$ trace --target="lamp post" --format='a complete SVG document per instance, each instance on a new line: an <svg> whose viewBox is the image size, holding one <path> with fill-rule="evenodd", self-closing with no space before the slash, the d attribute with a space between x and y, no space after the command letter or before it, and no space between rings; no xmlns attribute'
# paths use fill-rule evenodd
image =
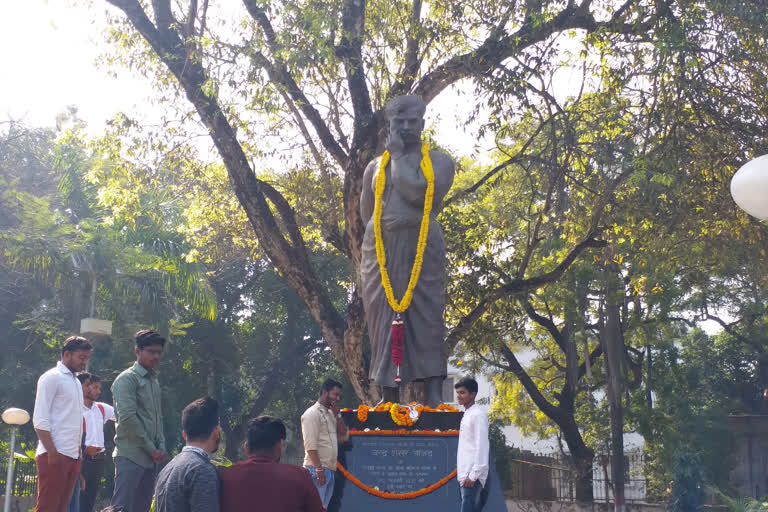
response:
<svg viewBox="0 0 768 512"><path fill-rule="evenodd" d="M11 435L9 447L9 454L8 469L6 479L6 484L4 506L4 512L10 512L10 505L13 485L12 484L15 458L14 456L16 433L18 426L26 424L30 418L29 413L23 409L15 408L9 408L2 413L2 420L11 427Z"/></svg>
<svg viewBox="0 0 768 512"><path fill-rule="evenodd" d="M763 221L768 220L768 155L764 155L748 162L741 167L732 178L730 188L732 197L740 208L749 214Z"/></svg>

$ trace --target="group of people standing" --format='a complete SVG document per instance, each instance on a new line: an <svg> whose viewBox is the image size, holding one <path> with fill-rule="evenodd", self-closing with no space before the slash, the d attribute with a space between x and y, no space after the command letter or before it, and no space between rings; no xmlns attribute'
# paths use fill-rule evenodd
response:
<svg viewBox="0 0 768 512"><path fill-rule="evenodd" d="M281 419L267 416L253 418L247 422L246 460L219 469L211 463L211 455L217 451L221 437L218 403L212 398L199 398L183 409L181 421L185 448L160 470L161 465L169 459L164 439L160 387L156 371L166 340L154 330L141 330L134 335L136 362L117 377L112 386L114 406L97 401L101 391L101 378L85 371L93 348L86 338L73 336L65 340L60 361L39 378L32 422L39 439L36 455L38 478L37 512L92 512L103 474L105 458L104 425L109 421L117 421L114 452L115 484L109 512L148 512L154 499L156 512L239 512L252 509L292 512L321 512L327 508L333 495L338 445L348 440L349 434L339 409L342 384L329 378L323 384L317 401L301 417L305 453L304 467L279 463L287 431ZM470 378L456 383L457 399L466 409L460 431L457 466L462 498L462 512L475 512L488 472L488 420L484 412L473 406L478 384Z"/></svg>
<svg viewBox="0 0 768 512"><path fill-rule="evenodd" d="M120 420L116 427L114 460L115 468L115 487L111 501L114 510L148 511L153 500L156 465L167 460L163 430L160 389L155 369L160 361L166 340L154 330L141 330L134 335L136 363L121 373L114 381L112 388L115 407L97 400L101 392L101 378L85 371L92 351L91 343L83 337L71 336L64 341L60 362L39 378L33 416L33 425L39 440L36 455L38 479L37 512L93 512L104 470L106 451L104 439L104 426L107 422Z"/></svg>

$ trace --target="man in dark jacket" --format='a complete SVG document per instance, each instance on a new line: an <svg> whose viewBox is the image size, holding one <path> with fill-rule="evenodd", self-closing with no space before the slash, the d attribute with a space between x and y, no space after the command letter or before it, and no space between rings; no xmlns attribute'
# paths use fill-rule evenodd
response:
<svg viewBox="0 0 768 512"><path fill-rule="evenodd" d="M246 448L248 459L223 470L221 482L221 512L241 512L247 510L261 510L273 512L323 512L323 507L317 490L306 468L279 463L283 442L286 437L286 429L281 420L267 416L261 416L248 421L248 437Z"/></svg>
<svg viewBox="0 0 768 512"><path fill-rule="evenodd" d="M220 439L220 432L217 402L210 398L201 398L191 403L183 410L182 417L183 436L187 445L159 474L155 488L155 512L219 512L218 489L218 475L208 456L216 452Z"/></svg>

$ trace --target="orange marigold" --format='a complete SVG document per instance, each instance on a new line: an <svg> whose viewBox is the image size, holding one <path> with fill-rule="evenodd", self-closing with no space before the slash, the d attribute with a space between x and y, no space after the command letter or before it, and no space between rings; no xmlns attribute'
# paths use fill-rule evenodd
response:
<svg viewBox="0 0 768 512"><path fill-rule="evenodd" d="M341 463L337 462L337 467L342 473L346 479L370 494L385 499L399 499L397 500L413 499L430 493L443 486L452 479L456 477L457 470L455 469L448 475L439 481L425 488L416 491L405 493L395 493L379 490L363 483L346 470Z"/></svg>
<svg viewBox="0 0 768 512"><path fill-rule="evenodd" d="M431 430L408 430L404 429L390 430L361 430L353 429L349 431L349 435L386 435L409 436L459 436L459 430L447 430L443 431Z"/></svg>
<svg viewBox="0 0 768 512"><path fill-rule="evenodd" d="M389 411L392 405L392 402L385 402L378 404L374 409L373 408L374 412L384 412Z"/></svg>

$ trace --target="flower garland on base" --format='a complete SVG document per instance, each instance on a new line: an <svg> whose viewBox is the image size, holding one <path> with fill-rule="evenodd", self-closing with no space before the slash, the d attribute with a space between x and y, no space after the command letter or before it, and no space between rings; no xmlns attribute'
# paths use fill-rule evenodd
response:
<svg viewBox="0 0 768 512"><path fill-rule="evenodd" d="M437 430L408 430L404 429L390 430L369 430L371 429L359 430L353 429L349 431L349 435L384 435L407 436L459 436L459 430L447 430L443 431Z"/></svg>
<svg viewBox="0 0 768 512"><path fill-rule="evenodd" d="M404 426L412 426L420 417L422 412L448 412L457 413L461 411L449 404L441 404L434 408L417 404L413 402L405 406L390 402L385 402L373 407L362 404L357 408L357 419L362 423L367 422L369 411L380 412L389 412L393 420L397 425ZM415 418L411 413L415 411Z"/></svg>
<svg viewBox="0 0 768 512"><path fill-rule="evenodd" d="M431 485L420 490L406 493L394 493L386 491L382 491L374 487L364 484L350 473L343 467L341 463L337 462L337 467L347 480L372 495L385 499L391 499L400 500L413 499L431 493L444 485L457 476L457 470L455 469L448 475L439 481Z"/></svg>
<svg viewBox="0 0 768 512"><path fill-rule="evenodd" d="M380 412L389 412L393 420L397 425L404 426L412 426L420 417L422 412L448 412L457 413L461 411L449 404L441 404L433 408L412 402L407 405L401 405L390 402L385 402L373 407L362 404L357 408L357 419L362 423L367 422L369 411Z"/></svg>
<svg viewBox="0 0 768 512"><path fill-rule="evenodd" d="M389 411L391 406L394 402L383 402L374 407L373 410L375 412L384 412Z"/></svg>

